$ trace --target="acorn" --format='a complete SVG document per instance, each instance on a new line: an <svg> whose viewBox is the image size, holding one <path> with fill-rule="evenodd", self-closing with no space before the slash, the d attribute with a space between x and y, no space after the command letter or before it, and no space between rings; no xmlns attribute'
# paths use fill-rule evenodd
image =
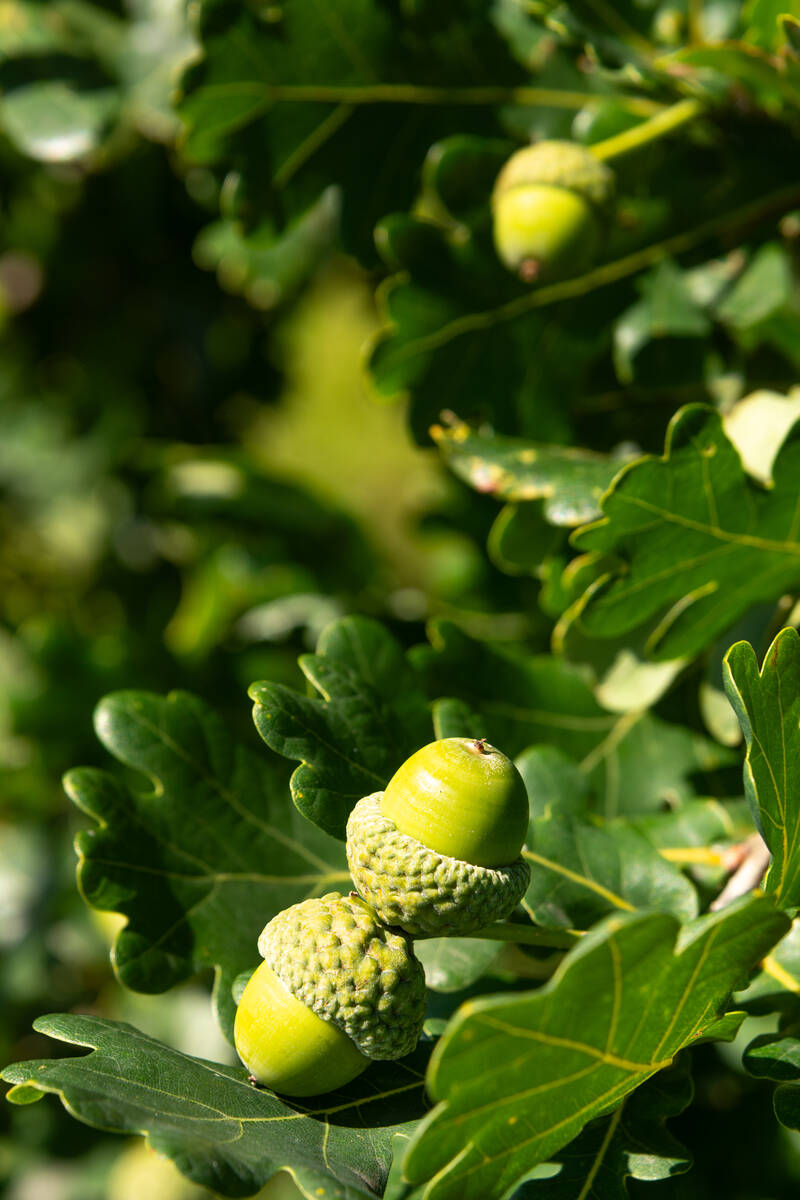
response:
<svg viewBox="0 0 800 1200"><path fill-rule="evenodd" d="M605 221L605 214L614 190L614 173L585 147L568 141L547 140L525 147L510 157L497 178L492 196L494 242L499 259L525 282L549 282L580 273L591 265L599 247Z"/></svg>
<svg viewBox="0 0 800 1200"><path fill-rule="evenodd" d="M347 827L347 861L357 890L384 923L400 928L416 938L472 933L510 915L528 886L530 870L521 853L528 827L529 809L525 784L511 759L483 739L447 738L432 742L408 757L383 791L362 798L352 810Z"/></svg>
<svg viewBox="0 0 800 1200"><path fill-rule="evenodd" d="M405 934L383 927L372 910L360 898L332 893L296 904L276 916L265 926L257 946L264 960L247 983L235 1016L234 1039L239 1057L258 1082L289 1096L316 1095L339 1088L365 1070L372 1060L401 1058L413 1050L421 1034L426 1004L424 972Z"/></svg>

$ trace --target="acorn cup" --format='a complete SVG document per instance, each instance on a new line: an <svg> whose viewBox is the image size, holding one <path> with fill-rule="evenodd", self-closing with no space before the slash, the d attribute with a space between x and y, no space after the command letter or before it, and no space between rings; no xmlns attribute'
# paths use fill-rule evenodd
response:
<svg viewBox="0 0 800 1200"><path fill-rule="evenodd" d="M599 247L608 208L614 189L614 172L584 147L568 141L546 140L526 147L513 154L499 174L492 195L493 228L495 248L501 261L525 282L551 282L581 273L591 265Z"/></svg>
<svg viewBox="0 0 800 1200"><path fill-rule="evenodd" d="M353 807L347 827L347 858L355 886L383 923L397 927L417 938L472 933L510 915L526 891L531 872L521 853L528 827L529 807L524 783L510 758L481 739L447 738L428 744L405 761L384 790L363 798Z"/></svg>
<svg viewBox="0 0 800 1200"><path fill-rule="evenodd" d="M362 899L331 894L301 902L278 914L264 929L257 944L264 960L251 977L241 997L234 1024L234 1040L239 1057L257 1081L283 1094L299 1097L324 1093L349 1083L375 1059L397 1059L413 1051L421 1034L426 1002L424 973L405 934L385 928Z"/></svg>

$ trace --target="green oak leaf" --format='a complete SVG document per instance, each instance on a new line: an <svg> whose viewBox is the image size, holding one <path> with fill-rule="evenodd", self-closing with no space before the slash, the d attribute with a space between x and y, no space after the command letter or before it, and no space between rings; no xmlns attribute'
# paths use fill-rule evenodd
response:
<svg viewBox="0 0 800 1200"><path fill-rule="evenodd" d="M373 261L372 227L387 211L412 204L419 176L408 164L422 161L432 141L455 129L498 135L500 131L492 106L527 78L495 31L485 4L472 0L452 11L449 5L427 8L383 4L378 0L340 0L336 7L311 14L300 0L260 8L230 0L204 0L192 6L195 32L203 53L184 75L179 113L185 125L182 150L189 160L227 170L233 166L244 175L240 216L261 218L266 211L276 213L282 223L301 216L332 183L342 190L342 233L347 249ZM494 87L483 103L468 103L476 85ZM450 87L465 89L467 103L447 94ZM478 78L471 64L480 58Z"/></svg>
<svg viewBox="0 0 800 1200"><path fill-rule="evenodd" d="M131 1134L145 1134L153 1149L169 1158L194 1182L225 1196L242 1197L254 1194L279 1170L289 1168L305 1195L325 1195L341 1200L370 1200L381 1195L391 1162L393 1136L412 1129L424 1109L425 1046L400 1063L374 1064L358 1081L326 1097L291 1106L269 1091L251 1086L245 1068L205 1061L173 1050L127 1024L93 1016L66 1014L38 1018L35 1028L57 1039L94 1050L86 1056L14 1063L1 1076L13 1086L9 1099L27 1104L47 1093L57 1093L73 1116L97 1128Z"/></svg>
<svg viewBox="0 0 800 1200"><path fill-rule="evenodd" d="M237 974L258 963L257 938L266 922L278 911L309 896L348 889L349 878L341 846L306 823L290 802L284 777L264 756L236 744L215 712L194 696L176 691L165 698L148 692L117 692L103 699L96 710L95 727L102 744L121 762L148 777L149 786L122 781L102 769L78 768L64 778L68 794L97 824L77 835L79 886L87 902L97 909L118 911L129 919L114 944L113 961L121 982L141 992L162 992L203 968L215 969L215 1002L223 1030L231 1037L234 1009L231 986Z"/></svg>
<svg viewBox="0 0 800 1200"><path fill-rule="evenodd" d="M548 522L556 526L574 527L592 520L600 515L600 498L626 460L626 456L614 457L575 447L539 444L520 438L505 437L473 430L463 422L451 420L448 426L435 425L430 431L446 465L459 477L480 493L487 493L498 499L515 502L544 499L543 512Z"/></svg>
<svg viewBox="0 0 800 1200"><path fill-rule="evenodd" d="M491 527L487 542L487 552L494 565L506 574L539 576L545 583L553 575L560 583L561 569L565 564L567 552L567 529L552 525L545 516L543 500L506 504L501 509ZM560 616L562 609L559 603L554 614ZM549 611L543 598L542 606Z"/></svg>
<svg viewBox="0 0 800 1200"><path fill-rule="evenodd" d="M670 1064L679 1051L714 1030L729 995L788 928L788 919L766 898L744 898L723 911L682 927L668 914L626 914L605 919L568 954L549 983L535 992L470 1000L461 1007L434 1051L428 1074L428 1088L436 1106L412 1137L403 1164L404 1176L415 1186L426 1181L429 1200L497 1200L534 1168L568 1145L592 1119L609 1113L630 1092Z"/></svg>
<svg viewBox="0 0 800 1200"><path fill-rule="evenodd" d="M754 650L748 642L737 642L724 658L724 679L726 692L741 724L747 748L744 769L745 792L755 821L772 855L772 861L765 883L766 890L774 893L776 902L783 907L800 906L800 636L795 628L787 627L778 634L766 654L760 672Z"/></svg>
<svg viewBox="0 0 800 1200"><path fill-rule="evenodd" d="M742 841L753 832L752 821L747 805L743 799L721 802L715 799L698 799L689 801L680 807L666 811L643 814L627 820L626 824L642 833L650 843L663 852L679 851L683 849L707 847L715 843Z"/></svg>
<svg viewBox="0 0 800 1200"><path fill-rule="evenodd" d="M315 655L302 656L299 664L321 698L305 696L285 686L262 681L254 683L249 690L256 727L268 746L281 755L302 762L291 778L292 796L298 808L321 829L343 840L347 817L354 804L365 795L383 789L396 770L412 752L433 739L430 710L418 682L398 643L379 623L364 617L349 617L332 623L321 634Z"/></svg>
<svg viewBox="0 0 800 1200"><path fill-rule="evenodd" d="M415 954L422 964L425 972L427 986L437 992L452 992L459 991L469 986L484 975L502 952L502 944L495 940L475 938L444 937L423 939L415 943Z"/></svg>
<svg viewBox="0 0 800 1200"><path fill-rule="evenodd" d="M761 970L751 981L746 991L737 995L737 1003L754 1015L779 1014L778 1030L760 1035L750 1042L743 1055L743 1065L751 1075L778 1083L774 1096L774 1107L779 1120L789 1128L800 1129L800 921L795 920L789 932L760 964Z"/></svg>
<svg viewBox="0 0 800 1200"><path fill-rule="evenodd" d="M605 817L656 810L666 802L677 805L692 796L691 775L736 761L732 752L689 730L666 722L643 709L621 714L608 712L597 701L583 670L552 656L521 656L473 639L450 621L437 621L430 627L431 646L414 647L410 657L426 682L429 692L450 698L446 736L475 736L475 719L479 720L479 733L513 757L534 744L551 745L578 762L596 794L596 809ZM467 706L459 709L456 700Z"/></svg>
<svg viewBox="0 0 800 1200"><path fill-rule="evenodd" d="M194 261L202 268L215 271L222 288L243 295L257 309L271 311L295 296L320 265L327 261L338 231L340 196L334 187L321 192L319 200L278 236L272 222L266 221L252 230L245 230L240 221L224 217L201 230L193 248Z"/></svg>
<svg viewBox="0 0 800 1200"><path fill-rule="evenodd" d="M739 993L736 998L737 1006L754 1015L762 1015L780 1012L784 1025L788 1021L794 1023L800 1020L800 921L795 918L788 933L760 963L760 969L750 981L745 991ZM761 1043L766 1046L774 1034L767 1034ZM750 1048L748 1050L744 1064L749 1067ZM757 1057L769 1057L765 1054Z"/></svg>
<svg viewBox="0 0 800 1200"><path fill-rule="evenodd" d="M586 929L608 913L646 908L672 913L682 921L698 916L698 896L692 884L648 842L645 836L621 822L611 826L594 824L586 810L587 781L577 766L551 747L532 747L516 760L530 797L531 817L523 855L531 867L531 880L522 904L533 920L541 926Z"/></svg>
<svg viewBox="0 0 800 1200"><path fill-rule="evenodd" d="M733 287L724 294L715 314L718 320L739 334L753 334L759 326L780 311L792 305L794 294L791 261L784 246L777 242L768 242L757 251Z"/></svg>
<svg viewBox="0 0 800 1200"><path fill-rule="evenodd" d="M614 362L618 377L624 384L630 384L636 376L636 358L651 341L658 339L702 339L711 331L711 321L693 297L685 274L670 259L665 259L636 282L641 298L621 315L614 327ZM679 354L683 346L674 344L670 349Z"/></svg>
<svg viewBox="0 0 800 1200"><path fill-rule="evenodd" d="M552 1157L562 1168L555 1177L526 1182L515 1195L515 1200L574 1200L579 1196L584 1200L624 1200L628 1195L626 1180L630 1178L651 1182L686 1172L691 1166L691 1155L664 1127L666 1121L682 1112L690 1104L693 1094L689 1055L680 1055L672 1066L661 1071L632 1093L612 1115L591 1121L574 1141Z"/></svg>
<svg viewBox="0 0 800 1200"><path fill-rule="evenodd" d="M540 441L569 441L568 409L586 389L589 369L607 348L609 315L585 298L573 302L556 324L536 308L554 289L527 290L501 267L487 234L460 225L456 235L420 217L397 213L382 219L376 230L376 244L388 268L395 273L377 293L383 326L371 343L367 364L376 394L387 399L401 392L410 396L409 421L417 440L427 444L429 427L438 420L443 410L455 410L472 424L489 421L500 429L509 427ZM493 141L486 152L494 153Z"/></svg>
<svg viewBox="0 0 800 1200"><path fill-rule="evenodd" d="M616 637L658 619L646 645L653 658L660 660L696 655L756 603L772 601L800 583L800 504L796 483L800 466L800 423L794 426L773 463L773 489L765 490L745 474L738 454L724 433L719 413L705 405L689 405L680 410L669 424L664 457L647 456L623 468L602 500L603 518L572 535L576 547L606 560L606 568L562 618L561 641L568 648L572 635L603 639Z"/></svg>

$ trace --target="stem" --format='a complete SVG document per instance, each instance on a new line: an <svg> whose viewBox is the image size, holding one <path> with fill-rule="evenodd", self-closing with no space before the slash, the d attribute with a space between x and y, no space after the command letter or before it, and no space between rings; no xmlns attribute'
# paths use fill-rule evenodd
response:
<svg viewBox="0 0 800 1200"><path fill-rule="evenodd" d="M654 115L637 126L597 143L589 148L594 156L603 161L618 157L641 147L670 133L696 118L705 111L705 106L696 99L685 99Z"/></svg>
<svg viewBox="0 0 800 1200"><path fill-rule="evenodd" d="M355 105L388 103L397 104L471 106L511 105L580 109L588 105L602 103L607 97L599 93L584 93L565 90L528 87L441 87L407 84L383 84L356 86L242 84L238 91L252 91L266 103L289 102ZM633 114L649 117L664 110L664 104L640 97L620 97L615 100Z"/></svg>
<svg viewBox="0 0 800 1200"><path fill-rule="evenodd" d="M553 930L519 924L505 922L489 926L469 934L460 935L468 938L493 940L558 949L569 949L581 939L582 933L570 930Z"/></svg>

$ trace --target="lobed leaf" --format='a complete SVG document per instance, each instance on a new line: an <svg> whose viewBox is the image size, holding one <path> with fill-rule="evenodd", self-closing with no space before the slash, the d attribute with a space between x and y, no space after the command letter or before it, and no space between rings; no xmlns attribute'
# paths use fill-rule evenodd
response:
<svg viewBox="0 0 800 1200"><path fill-rule="evenodd" d="M772 862L765 885L780 906L793 908L800 904L800 634L789 626L778 634L766 654L760 672L753 646L743 641L732 646L724 660L724 679L727 694L741 725L747 746L744 768L745 792L755 821L772 855Z"/></svg>
<svg viewBox="0 0 800 1200"><path fill-rule="evenodd" d="M559 639L568 645L572 635L611 639L658 619L647 645L651 655L660 660L696 655L756 603L773 600L800 582L800 504L796 484L800 463L800 427L796 424L781 448L773 468L773 488L767 492L747 476L715 410L701 405L688 405L670 422L664 457L646 456L621 471L602 501L603 518L577 532L573 539L578 548L605 559L607 567L564 616Z"/></svg>
<svg viewBox="0 0 800 1200"><path fill-rule="evenodd" d="M692 884L648 842L645 836L623 822L602 826L592 822L580 798L588 789L581 770L550 748L532 747L519 758L518 765L525 780L531 802L531 816L524 854L531 868L531 880L522 904L537 925L585 930L609 913L645 908L671 913L683 921L698 916L698 896Z"/></svg>
<svg viewBox="0 0 800 1200"><path fill-rule="evenodd" d="M235 217L276 212L285 223L314 205L325 188L335 184L342 195L342 234L348 250L373 260L372 228L387 211L413 203L418 176L408 163L421 162L432 141L455 128L480 133L499 132L491 103L463 104L446 93L449 85L471 92L476 79L464 56L481 55L480 85L499 86L503 96L526 77L496 33L485 6L472 0L453 13L449 5L405 10L373 0L341 0L335 10L321 10L310 20L305 4L293 0L262 10L230 0L203 0L192 8L202 55L185 74L179 111L185 125L184 152L193 161L226 169L244 161L243 198Z"/></svg>
<svg viewBox="0 0 800 1200"><path fill-rule="evenodd" d="M234 1012L231 984L238 974L258 961L257 938L265 923L279 910L306 897L348 887L349 878L341 846L321 832L307 826L290 802L284 779L269 762L234 742L213 710L188 693L173 693L166 698L147 692L116 692L101 701L94 718L99 739L119 761L149 777L150 789L124 783L105 771L89 767L70 771L64 782L69 795L98 825L77 835L78 883L87 902L97 909L118 911L129 919L114 944L113 962L123 984L142 992L162 992L205 967L216 971L215 1001L222 1028L230 1037Z"/></svg>
<svg viewBox="0 0 800 1200"><path fill-rule="evenodd" d="M56 1093L72 1114L90 1126L122 1133L145 1134L152 1148L173 1160L183 1173L198 1184L224 1196L243 1197L257 1192L278 1170L289 1168L306 1195L322 1195L340 1200L370 1200L381 1195L391 1162L393 1137L400 1131L410 1132L423 1111L425 1047L401 1062L374 1065L353 1084L324 1098L292 1106L266 1090L251 1086L246 1070L187 1056L158 1042L129 1025L94 1016L66 1014L38 1018L36 1029L74 1045L94 1048L85 1056L16 1063L4 1069L2 1077L13 1086L9 1099L26 1104L46 1093Z"/></svg>
<svg viewBox="0 0 800 1200"><path fill-rule="evenodd" d="M669 1066L677 1052L714 1030L729 994L787 929L788 921L766 898L748 898L680 929L672 916L645 913L611 917L589 934L567 956L550 982L541 990L512 997L486 997L464 1004L433 1052L427 1086L437 1105L413 1136L404 1160L404 1175L413 1185L428 1181L426 1196L433 1200L499 1198L536 1166L568 1144L590 1120L607 1113L648 1078Z"/></svg>
<svg viewBox="0 0 800 1200"><path fill-rule="evenodd" d="M800 1129L800 923L795 919L789 932L760 964L761 969L738 1000L746 1010L757 1015L779 1013L778 1030L760 1035L750 1042L743 1055L743 1064L747 1071L756 1078L772 1080L778 1084L774 1094L774 1107L778 1119L790 1129Z"/></svg>
<svg viewBox="0 0 800 1200"><path fill-rule="evenodd" d="M513 656L502 649L473 639L449 621L438 621L430 629L431 645L414 648L411 659L421 673L429 692L463 702L467 711L448 708L447 736L485 736L512 757L534 744L550 745L577 761L596 794L596 809L605 817L657 810L665 801L676 806L691 796L690 776L735 761L731 752L689 730L663 721L645 710L612 714L598 703L583 671L553 656Z"/></svg>
<svg viewBox="0 0 800 1200"><path fill-rule="evenodd" d="M664 1128L666 1120L681 1113L691 1101L693 1092L688 1056L682 1054L672 1066L660 1072L640 1087L610 1116L593 1120L571 1144L553 1156L562 1168L555 1177L527 1182L515 1195L518 1200L574 1200L579 1196L584 1200L624 1200L628 1195L626 1180L630 1178L651 1182L686 1172L691 1166L691 1154Z"/></svg>
<svg viewBox="0 0 800 1200"><path fill-rule="evenodd" d="M284 686L262 681L251 685L255 725L267 745L281 755L301 761L291 778L292 797L300 811L327 833L343 840L348 813L360 798L383 788L396 770L411 753L433 738L429 707L398 643L377 622L361 617L348 617L329 625L320 637L316 654L301 657L302 670L323 699L304 696Z"/></svg>

